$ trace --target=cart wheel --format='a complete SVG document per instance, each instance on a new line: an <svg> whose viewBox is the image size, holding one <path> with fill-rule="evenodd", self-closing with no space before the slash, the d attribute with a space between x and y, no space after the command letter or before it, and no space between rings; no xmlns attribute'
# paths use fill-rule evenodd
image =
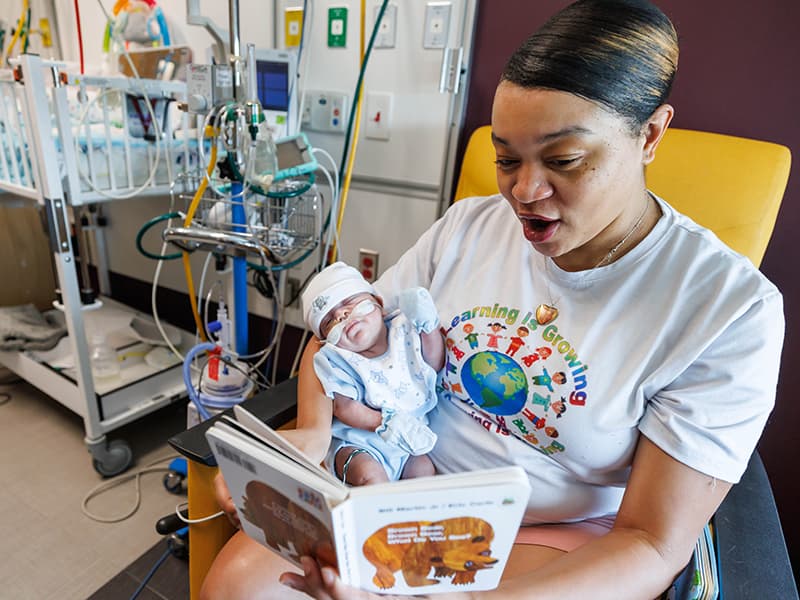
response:
<svg viewBox="0 0 800 600"><path fill-rule="evenodd" d="M173 470L171 470L165 474L163 478L163 484L166 490L174 494L180 494L184 492L183 482L184 482L186 478L184 474Z"/></svg>
<svg viewBox="0 0 800 600"><path fill-rule="evenodd" d="M122 440L114 440L108 444L107 449L101 452L101 457L94 456L93 461L93 465L96 471L104 477L112 477L121 473L130 467L132 463L132 452L128 444Z"/></svg>

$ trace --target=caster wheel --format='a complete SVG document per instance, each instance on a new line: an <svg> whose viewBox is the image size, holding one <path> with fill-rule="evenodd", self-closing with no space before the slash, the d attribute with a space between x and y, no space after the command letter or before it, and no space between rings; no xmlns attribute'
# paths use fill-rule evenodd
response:
<svg viewBox="0 0 800 600"><path fill-rule="evenodd" d="M181 473L174 471L170 471L163 476L163 484L166 490L174 494L180 494L185 491L184 484L186 477Z"/></svg>
<svg viewBox="0 0 800 600"><path fill-rule="evenodd" d="M93 460L93 465L96 471L102 476L107 478L120 474L130 467L132 463L132 452L128 444L122 440L114 440L108 444L108 448L99 453L100 456L94 455Z"/></svg>

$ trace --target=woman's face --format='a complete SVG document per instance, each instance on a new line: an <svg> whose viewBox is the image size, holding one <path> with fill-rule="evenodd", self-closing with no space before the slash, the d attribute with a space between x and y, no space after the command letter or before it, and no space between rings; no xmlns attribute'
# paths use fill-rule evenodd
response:
<svg viewBox="0 0 800 600"><path fill-rule="evenodd" d="M541 254L554 258L561 268L573 271L593 268L627 234L647 205L643 166L647 162L644 136L634 136L621 118L596 104L569 93L543 89L527 89L504 81L498 88L494 100L492 119L492 135L495 148L499 189L519 218L524 236Z"/></svg>

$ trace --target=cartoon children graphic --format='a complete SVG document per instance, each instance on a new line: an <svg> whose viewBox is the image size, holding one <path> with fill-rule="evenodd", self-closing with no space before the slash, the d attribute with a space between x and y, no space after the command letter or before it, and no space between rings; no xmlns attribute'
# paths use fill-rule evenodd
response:
<svg viewBox="0 0 800 600"><path fill-rule="evenodd" d="M467 323L463 325L463 330L466 335L464 339L466 341L469 343L470 349L476 349L478 346L478 334L474 332L474 327L471 323Z"/></svg>
<svg viewBox="0 0 800 600"><path fill-rule="evenodd" d="M560 400L553 402L550 406L556 414L556 419L560 418L565 413L567 408L566 399L562 396Z"/></svg>
<svg viewBox="0 0 800 600"><path fill-rule="evenodd" d="M522 345L524 345L524 338L529 335L529 330L526 326L521 326L517 328L517 336L512 336L510 339L510 343L506 351L509 356L513 356Z"/></svg>
<svg viewBox="0 0 800 600"><path fill-rule="evenodd" d="M538 376L532 376L532 380L535 385L545 386L551 392L553 392L552 381L560 385L566 382L566 374L562 371L557 371L551 377L546 368L543 368L543 374Z"/></svg>
<svg viewBox="0 0 800 600"><path fill-rule="evenodd" d="M500 331L507 328L499 322L495 322L488 325L492 333L485 334L488 336L489 340L487 344L487 348L498 348L498 339L506 337L499 334Z"/></svg>
<svg viewBox="0 0 800 600"><path fill-rule="evenodd" d="M465 352L460 349L456 346L456 342L452 339L448 337L445 341L446 346L449 351L452 352L456 359L460 361L464 356Z"/></svg>
<svg viewBox="0 0 800 600"><path fill-rule="evenodd" d="M535 352L531 354L525 356L521 359L523 363L526 367L531 367L533 363L541 359L542 360L547 359L552 353L551 349L545 346L537 348Z"/></svg>

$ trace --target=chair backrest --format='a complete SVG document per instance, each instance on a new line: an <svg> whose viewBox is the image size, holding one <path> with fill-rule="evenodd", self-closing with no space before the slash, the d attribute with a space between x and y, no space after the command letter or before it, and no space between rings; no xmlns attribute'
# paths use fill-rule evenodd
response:
<svg viewBox="0 0 800 600"><path fill-rule="evenodd" d="M773 143L707 132L670 128L666 133L657 150L656 158L646 171L646 181L649 189L666 200L679 211L713 231L730 247L749 258L756 266L760 265L772 232L788 179L792 155L787 147ZM490 195L498 192L490 127L484 126L474 130L466 148L454 200L477 195Z"/></svg>

